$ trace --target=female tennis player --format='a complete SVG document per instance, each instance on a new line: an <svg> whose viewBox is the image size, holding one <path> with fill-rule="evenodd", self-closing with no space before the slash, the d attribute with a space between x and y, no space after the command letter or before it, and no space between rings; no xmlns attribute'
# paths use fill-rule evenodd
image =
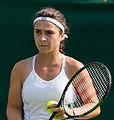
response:
<svg viewBox="0 0 114 120"><path fill-rule="evenodd" d="M38 54L29 58L22 60L15 64L15 65L11 73L10 86L8 99L7 112L7 116L8 120L22 120L22 104L24 104L24 120L48 120L51 115L51 114L47 112L46 107L46 103L51 100L54 100L58 102L63 91L70 78L72 77L75 72L82 68L83 64L77 60L68 56L65 55L63 51L65 38L67 38L68 28L65 19L63 15L60 11L56 10L53 8L43 8L35 14L35 16L33 20L34 32L34 38L36 46L38 50ZM54 105L49 106L49 108L53 108L53 111L58 113L55 116L55 118L65 118L67 117L64 113L61 107L56 108L56 104ZM100 111L100 107L99 107L91 113L81 118L82 119L88 119L96 116L99 115ZM93 89L89 89L90 91Z"/></svg>

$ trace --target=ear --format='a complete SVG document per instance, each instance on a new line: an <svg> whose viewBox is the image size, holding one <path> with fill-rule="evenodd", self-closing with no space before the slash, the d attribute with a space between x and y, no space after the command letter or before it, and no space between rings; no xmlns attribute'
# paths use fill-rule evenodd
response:
<svg viewBox="0 0 114 120"><path fill-rule="evenodd" d="M62 33L61 37L61 41L64 40L64 33Z"/></svg>

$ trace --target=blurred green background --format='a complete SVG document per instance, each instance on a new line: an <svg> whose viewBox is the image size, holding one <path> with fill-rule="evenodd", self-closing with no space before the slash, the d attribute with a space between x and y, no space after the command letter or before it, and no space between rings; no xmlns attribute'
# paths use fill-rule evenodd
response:
<svg viewBox="0 0 114 120"><path fill-rule="evenodd" d="M1 64L0 74L0 120L6 120L6 111L7 99L9 87L10 74L13 67L16 62L34 55L38 52L35 46L33 36L33 32L32 19L35 13L43 7L49 6L57 9L61 11L64 15L66 17L67 23L70 29L69 37L66 41L66 46L65 51L66 55L71 56L79 60L85 64L89 62L98 61L104 63L110 70L112 74L112 79L114 76L114 20L114 2L111 0L107 0L105 3L105 0L15 0L1 0L0 3L0 66ZM113 94L114 90L113 85L110 94L107 100L101 105L102 110L101 115L96 118L91 119L93 120L107 120L113 119L114 98Z"/></svg>

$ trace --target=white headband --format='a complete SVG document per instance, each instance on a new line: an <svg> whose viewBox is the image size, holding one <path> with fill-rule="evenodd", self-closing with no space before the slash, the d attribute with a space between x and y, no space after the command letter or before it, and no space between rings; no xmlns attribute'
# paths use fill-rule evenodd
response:
<svg viewBox="0 0 114 120"><path fill-rule="evenodd" d="M54 23L56 25L64 32L64 28L62 24L54 19L49 17L38 17L34 20L33 25L34 25L36 21L43 20L44 21L48 21Z"/></svg>
<svg viewBox="0 0 114 120"><path fill-rule="evenodd" d="M62 24L56 20L52 18L48 17L38 17L34 20L33 25L34 25L36 21L41 21L39 20L47 21L51 22L58 26L63 32L64 33L64 28ZM63 41L66 37L67 38L69 37L65 34L64 34L63 39Z"/></svg>

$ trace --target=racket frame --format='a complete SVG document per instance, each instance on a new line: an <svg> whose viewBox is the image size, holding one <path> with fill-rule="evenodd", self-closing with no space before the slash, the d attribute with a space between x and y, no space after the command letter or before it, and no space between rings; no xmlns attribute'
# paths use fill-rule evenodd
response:
<svg viewBox="0 0 114 120"><path fill-rule="evenodd" d="M68 117L68 118L63 119L63 120L71 118L75 118L82 117L90 113L96 109L98 107L99 107L104 100L106 98L107 98L108 95L111 87L112 81L110 80L112 80L110 72L107 67L103 64L99 62L92 62L90 63L89 63L84 66L75 73L69 81L65 87L65 88L62 94L58 104L57 107L61 107L59 106L61 105L64 112ZM91 65L99 65L106 69L108 73L109 76L108 79L109 77L108 81L109 79L108 85L108 89L107 89L105 94L102 99L97 103L99 104L96 104L93 108L86 112L82 114L78 115L73 115L73 116L68 114L65 109L64 106L64 98L67 90L69 86L72 82L75 77L82 71L87 68L89 68L87 67ZM58 112L53 112L50 118L48 119L51 120L52 120L56 114Z"/></svg>

